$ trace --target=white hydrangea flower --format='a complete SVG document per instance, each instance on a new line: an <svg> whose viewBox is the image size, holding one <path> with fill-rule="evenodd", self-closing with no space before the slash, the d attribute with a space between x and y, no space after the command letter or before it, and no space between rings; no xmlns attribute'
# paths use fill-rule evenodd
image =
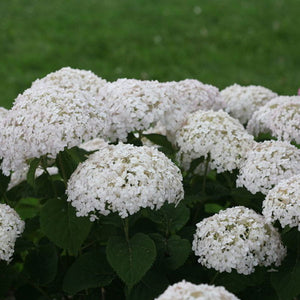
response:
<svg viewBox="0 0 300 300"><path fill-rule="evenodd" d="M158 81L144 81L132 79L120 79L116 81L108 84L103 89L103 96L105 100L107 108L109 112L110 124L106 137L112 141L118 140L125 141L129 132L143 130L147 130L152 125L159 121L166 110L168 103L163 100L160 90L157 89Z"/></svg>
<svg viewBox="0 0 300 300"><path fill-rule="evenodd" d="M169 107L161 121L163 126L167 129L167 135L170 140L173 140L176 131L181 128L186 119L189 114L198 110L207 110L211 109L216 110L221 109L223 106L218 88L211 85L205 84L197 80L191 79L188 79L177 82L169 82L161 83L158 88L160 89L164 99L169 103Z"/></svg>
<svg viewBox="0 0 300 300"><path fill-rule="evenodd" d="M179 150L177 157L184 169L188 170L192 161L197 158L202 157L207 157L210 153L210 161L209 165L210 169L216 169L218 173L235 169L240 167L240 165L245 158L247 153L253 146L255 142L253 136L249 135L239 121L231 117L225 111L204 111L200 110L188 116L184 126L176 133L176 140Z"/></svg>
<svg viewBox="0 0 300 300"><path fill-rule="evenodd" d="M241 167L239 175L236 182L237 187L241 187L243 186L253 194L260 192L266 195L270 189L271 189L282 180L293 176L300 173L300 150L287 142L277 141L264 141L264 142L256 144L251 151L248 152L247 158Z"/></svg>
<svg viewBox="0 0 300 300"><path fill-rule="evenodd" d="M223 99L225 106L224 110L232 116L237 119L243 124L247 123L253 114L257 110L264 105L273 98L278 95L265 87L252 85L248 86L242 86L235 84L223 89L220 94Z"/></svg>
<svg viewBox="0 0 300 300"><path fill-rule="evenodd" d="M84 141L89 140L104 131L106 125L105 120L106 114L100 109L96 100L87 93L77 90L65 90L54 86L40 85L37 87L28 89L23 94L19 95L12 109L9 110L3 124L2 133L0 137L0 157L3 157L2 167L4 174L8 175L12 169L13 172L24 168L30 159L46 155L50 158L55 158L58 152L63 150L66 147L70 148L79 145Z"/></svg>
<svg viewBox="0 0 300 300"><path fill-rule="evenodd" d="M11 259L14 252L14 247L16 239L21 235L24 230L25 226L25 222L21 220L19 216L14 209L9 206L5 204L0 204L0 259L5 261L10 262Z"/></svg>
<svg viewBox="0 0 300 300"><path fill-rule="evenodd" d="M44 86L45 84L50 85L54 85L62 89L79 90L91 93L92 97L97 97L101 91L102 88L106 85L107 81L96 75L93 72L85 70L75 69L69 67L65 67L61 69L51 73L44 77L45 78L38 79L32 83L32 87L37 87L40 85Z"/></svg>
<svg viewBox="0 0 300 300"><path fill-rule="evenodd" d="M271 133L272 135L280 140L291 141L295 141L300 144L300 96L281 96L275 98L262 107L256 112L254 113L247 126L247 130L255 135L257 135L262 132L263 133Z"/></svg>
<svg viewBox="0 0 300 300"><path fill-rule="evenodd" d="M118 212L121 217L124 218L137 212L142 208L149 207L152 209L159 209L165 202L172 203L178 203L183 197L182 176L179 169L165 155L154 148L145 146L141 147L121 143L117 145L108 145L100 150L89 156L87 160L80 164L71 177L68 183L67 193L69 202L76 208L77 216L86 216L90 215L92 221L96 219L96 213L106 215L112 212Z"/></svg>
<svg viewBox="0 0 300 300"><path fill-rule="evenodd" d="M5 118L8 112L8 110L3 107L0 107L0 123L1 121L1 120Z"/></svg>
<svg viewBox="0 0 300 300"><path fill-rule="evenodd" d="M217 287L213 285L201 284L197 285L184 281L179 282L168 287L163 294L154 300L239 300L236 296L229 292L222 286Z"/></svg>
<svg viewBox="0 0 300 300"><path fill-rule="evenodd" d="M298 227L298 231L300 231L300 173L288 179L280 181L273 189L269 191L263 203L263 214L268 222L274 222L278 219L282 227L289 225L291 227Z"/></svg>
<svg viewBox="0 0 300 300"><path fill-rule="evenodd" d="M11 176L9 184L7 190L9 190L16 186L27 179L27 174L29 170L29 166L27 164L23 169L19 170L16 171L11 174ZM47 167L47 172L48 172L50 176L58 174L58 168L56 167ZM35 174L35 178L39 177L40 176L44 173L44 170L42 168L38 167L36 170Z"/></svg>
<svg viewBox="0 0 300 300"><path fill-rule="evenodd" d="M198 262L208 268L213 268L220 272L231 272L234 268L238 273L247 275L253 272L256 266L270 266L274 264L278 267L286 254L286 250L281 242L279 233L272 225L267 223L262 215L258 214L254 211L245 207L237 206L238 207L229 208L199 222L194 237L192 248L196 256L199 256Z"/></svg>

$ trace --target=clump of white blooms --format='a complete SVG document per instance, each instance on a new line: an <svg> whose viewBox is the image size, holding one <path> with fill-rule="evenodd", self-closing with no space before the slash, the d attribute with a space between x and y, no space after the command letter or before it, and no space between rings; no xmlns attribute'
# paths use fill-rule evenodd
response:
<svg viewBox="0 0 300 300"><path fill-rule="evenodd" d="M22 169L18 170L12 173L11 176L9 184L7 190L9 190L16 186L27 179L27 174L29 170L29 166L27 165ZM50 176L58 174L58 168L56 167L47 167L47 172ZM35 172L35 178L39 177L40 176L45 172L42 168L38 167Z"/></svg>
<svg viewBox="0 0 300 300"><path fill-rule="evenodd" d="M1 120L5 118L7 114L8 110L2 107L0 107L0 123L1 121Z"/></svg>
<svg viewBox="0 0 300 300"><path fill-rule="evenodd" d="M30 159L39 157L46 155L51 158L55 158L58 152L63 150L66 147L70 148L79 145L84 141L89 140L105 130L106 122L105 120L106 114L99 109L97 101L87 93L77 90L65 90L57 87L40 85L37 87L28 89L22 94L18 96L12 109L8 111L7 115L3 123L2 133L0 137L0 157L3 157L2 167L4 174L8 175L11 170L14 171L24 168Z"/></svg>
<svg viewBox="0 0 300 300"><path fill-rule="evenodd" d="M154 148L145 146L141 147L121 143L117 145L108 145L100 150L89 156L87 160L80 164L71 177L68 183L67 193L69 202L76 208L77 216L90 216L92 221L96 219L96 213L107 215L112 212L118 212L122 219L137 212L142 208L149 207L152 209L159 209L165 202L172 203L178 203L183 197L182 174L175 164L162 153Z"/></svg>
<svg viewBox="0 0 300 300"><path fill-rule="evenodd" d="M25 222L21 220L19 216L14 209L9 206L5 204L0 204L0 260L3 260L9 262L14 252L14 247L16 239L21 235L24 230Z"/></svg>
<svg viewBox="0 0 300 300"><path fill-rule="evenodd" d="M100 138L95 138L80 145L79 148L83 149L84 150L89 152L99 150L104 147L105 147L109 144L106 141Z"/></svg>
<svg viewBox="0 0 300 300"><path fill-rule="evenodd" d="M242 86L235 84L228 87L221 91L221 95L225 104L224 110L232 116L237 119L243 124L247 123L253 114L257 110L264 105L273 98L274 98L278 95L265 87L252 85L248 86Z"/></svg>
<svg viewBox="0 0 300 300"><path fill-rule="evenodd" d="M292 177L288 179L280 181L273 189L269 191L263 203L263 214L268 222L274 222L278 219L282 227L289 225L289 227L297 227L300 232L300 173Z"/></svg>
<svg viewBox="0 0 300 300"><path fill-rule="evenodd" d="M300 144L300 96L281 96L276 98L275 98L262 107L256 112L253 115L247 126L247 130L257 136L260 133L271 133L275 137L280 140L291 141L295 141Z"/></svg>
<svg viewBox="0 0 300 300"><path fill-rule="evenodd" d="M207 158L209 153L210 156L209 169L216 169L218 173L235 169L240 167L241 162L245 159L247 152L251 149L254 144L254 138L250 135L247 132L239 122L239 121L231 117L225 111L204 111L200 110L188 116L184 126L176 133L176 140L179 150L177 157L184 169L188 170L192 161L197 158L203 157Z"/></svg>
<svg viewBox="0 0 300 300"><path fill-rule="evenodd" d="M247 158L240 168L240 172L236 182L237 187L241 187L243 186L253 194L260 192L266 195L270 189L271 189L282 180L286 179L300 173L300 150L287 142L277 141L264 141L264 142L256 144L251 151L248 152Z"/></svg>
<svg viewBox="0 0 300 300"><path fill-rule="evenodd" d="M38 79L32 83L32 87L38 87L39 85L43 86L48 85L54 85L60 88L68 90L79 90L89 92L93 97L97 97L107 82L107 81L99 77L90 71L70 68L71 67L65 67L57 71L51 73L44 77L45 78Z"/></svg>
<svg viewBox="0 0 300 300"><path fill-rule="evenodd" d="M110 125L106 134L106 137L112 141L118 140L125 141L129 132L147 130L152 125L159 121L162 117L167 108L168 104L166 101L163 101L161 93L159 89L157 89L158 83L157 81L144 81L133 79L120 79L114 82L106 84L103 90L103 96L107 109L109 112Z"/></svg>
<svg viewBox="0 0 300 300"><path fill-rule="evenodd" d="M168 287L163 294L154 300L239 300L236 296L226 290L224 287L220 286L217 287L213 285L201 284L197 285L184 281L179 282Z"/></svg>
<svg viewBox="0 0 300 300"><path fill-rule="evenodd" d="M278 267L286 254L286 250L281 242L279 233L272 225L267 223L262 215L258 214L254 211L245 207L237 206L238 207L229 208L199 222L194 237L192 248L196 256L199 256L198 262L208 268L213 268L220 272L231 272L234 268L238 273L247 275L253 272L256 266L270 266L273 264Z"/></svg>
<svg viewBox="0 0 300 300"><path fill-rule="evenodd" d="M187 79L177 82L174 81L170 82L162 83L158 86L164 98L169 104L169 109L165 113L161 121L163 126L166 128L169 139L173 139L176 131L181 128L186 118L189 114L198 110L210 110L208 109L216 110L221 109L223 106L218 88L211 85L205 84L197 80L191 79Z"/></svg>

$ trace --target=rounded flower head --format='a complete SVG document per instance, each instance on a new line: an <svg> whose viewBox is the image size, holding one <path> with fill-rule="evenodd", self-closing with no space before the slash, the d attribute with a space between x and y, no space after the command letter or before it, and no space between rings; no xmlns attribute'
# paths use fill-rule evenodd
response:
<svg viewBox="0 0 300 300"><path fill-rule="evenodd" d="M256 112L253 115L247 126L247 130L252 133L256 135L262 132L269 133L280 140L291 141L295 141L300 144L300 96L282 96L275 98L262 107Z"/></svg>
<svg viewBox="0 0 300 300"><path fill-rule="evenodd" d="M202 157L207 157L210 153L210 160L209 167L212 169L216 169L218 173L226 171L231 171L239 167L249 149L254 145L254 137L250 135L247 132L239 122L239 121L231 117L225 111L203 111L199 110L188 117L184 126L176 133L176 141L179 148L178 159L185 170L188 170L192 161L197 158Z"/></svg>
<svg viewBox="0 0 300 300"><path fill-rule="evenodd" d="M79 145L84 141L92 138L104 131L105 123L105 115L98 107L97 101L88 94L84 92L76 90L65 90L57 87L45 85L45 86L40 85L37 87L28 89L17 98L14 105L5 118L0 139L0 157L3 157L2 169L5 174L9 174L9 172L19 170L25 167L28 160L45 155L51 158L55 158L58 152L63 150L65 146L69 148Z"/></svg>
<svg viewBox="0 0 300 300"><path fill-rule="evenodd" d="M243 186L253 194L259 192L265 194L283 179L286 179L296 174L300 174L300 150L287 142L275 141L264 141L266 142L256 144L248 154L246 160L240 168L240 173L237 179L236 183L239 188Z"/></svg>
<svg viewBox="0 0 300 300"><path fill-rule="evenodd" d="M226 107L224 110L232 116L237 119L244 125L250 119L254 112L273 98L277 96L277 94L266 88L261 86L256 86L252 85L248 86L242 86L235 84L228 87L221 91L221 97L222 97Z"/></svg>
<svg viewBox="0 0 300 300"><path fill-rule="evenodd" d="M110 124L109 130L106 134L107 138L113 141L118 140L125 141L129 132L142 130L146 130L153 124L160 120L166 109L167 103L163 100L160 92L157 88L158 82L154 81L144 81L132 79L121 79L108 84L103 89L103 95L109 112Z"/></svg>
<svg viewBox="0 0 300 300"><path fill-rule="evenodd" d="M268 222L274 222L278 219L282 227L284 227L287 225L290 227L297 227L300 232L300 173L288 179L280 181L273 189L269 191L263 203L263 214Z"/></svg>
<svg viewBox="0 0 300 300"><path fill-rule="evenodd" d="M0 204L0 260L3 260L9 262L14 252L14 247L16 239L21 235L24 230L25 222L21 220L19 216L14 209L9 206L5 204Z"/></svg>
<svg viewBox="0 0 300 300"><path fill-rule="evenodd" d="M40 85L44 86L45 84L49 85L53 85L63 89L75 90L79 90L89 92L93 97L97 97L103 87L107 82L90 71L75 69L69 67L65 67L57 71L51 73L41 79L38 79L32 83L32 87L36 87Z"/></svg>
<svg viewBox="0 0 300 300"><path fill-rule="evenodd" d="M198 262L208 268L213 268L218 271L223 272L231 272L234 268L238 273L247 275L253 272L256 266L269 266L273 264L279 266L286 253L286 249L281 242L279 233L271 224L267 224L263 216L259 215L254 211L245 207L237 206L238 207L229 208L201 221L197 226L192 248L196 256L199 256Z"/></svg>
<svg viewBox="0 0 300 300"><path fill-rule="evenodd" d="M221 97L218 89L212 85L204 84L197 80L191 79L188 79L177 82L171 82L161 83L159 87L164 99L169 103L169 107L161 121L163 126L165 127L171 141L173 139L176 131L181 128L186 118L189 114L198 110L207 110L211 109L216 110L222 108Z"/></svg>
<svg viewBox="0 0 300 300"><path fill-rule="evenodd" d="M121 143L117 145L109 145L92 154L85 162L81 163L72 175L68 183L67 193L69 202L76 208L77 216L86 216L90 215L92 222L96 217L96 213L107 215L111 212L118 212L122 219L137 212L142 208L149 207L152 209L158 209L163 205L165 201L169 203L178 203L183 197L182 176L179 169L165 155L154 148L145 146L141 147Z"/></svg>
<svg viewBox="0 0 300 300"><path fill-rule="evenodd" d="M0 121L1 123L1 119L5 118L8 112L8 110L2 107L0 107Z"/></svg>
<svg viewBox="0 0 300 300"><path fill-rule="evenodd" d="M224 287L220 286L217 287L212 285L202 284L198 285L187 282L184 280L170 286L166 289L164 293L154 300L239 300L236 296L228 292Z"/></svg>

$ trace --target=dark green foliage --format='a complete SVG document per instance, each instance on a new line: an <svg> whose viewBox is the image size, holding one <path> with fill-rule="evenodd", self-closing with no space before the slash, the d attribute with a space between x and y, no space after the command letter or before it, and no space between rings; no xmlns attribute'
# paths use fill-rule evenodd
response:
<svg viewBox="0 0 300 300"><path fill-rule="evenodd" d="M255 272L249 275L240 275L234 270L230 273L220 273L200 265L192 250L193 236L198 222L226 208L239 205L247 206L261 213L264 195L258 193L253 195L244 188L235 188L236 172L218 174L214 171L210 171L205 178L192 172L203 159L195 160L189 171L183 173L184 180L185 198L178 205L165 203L158 211L145 208L123 220L117 213L101 216L93 224L88 218L76 217L76 211L67 200L65 191L68 179L79 164L90 155L76 147L59 153L54 164L59 167L59 174L51 176L45 173L37 178L33 175L39 164L45 164L45 160L33 160L26 180L7 192L8 177L1 175L2 201L10 204L26 222L25 230L22 235L16 242L13 260L8 265L0 261L0 299L5 299L11 294L18 300L65 299L70 296L75 300L103 299L108 300L122 299L133 300L143 299L151 300L158 296L171 284L184 280L197 284L202 283L221 285L243 300L295 300L299 293L300 267L299 263L300 237L297 227L280 229L279 224L275 224L279 229L282 239L288 250L288 254L280 267L256 267ZM166 141L162 136L155 136L156 142L162 144ZM132 135L130 142L138 144L141 140ZM176 149L169 149L169 155L175 158ZM166 144L161 147L167 149L171 145Z"/></svg>

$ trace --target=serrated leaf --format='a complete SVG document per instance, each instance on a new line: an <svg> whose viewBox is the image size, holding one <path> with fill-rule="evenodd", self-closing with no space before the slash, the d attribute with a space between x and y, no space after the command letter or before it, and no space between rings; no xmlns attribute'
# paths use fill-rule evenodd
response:
<svg viewBox="0 0 300 300"><path fill-rule="evenodd" d="M3 174L1 168L0 171L0 197L5 193L8 187L10 180L10 176L6 176ZM1 160L0 162L1 164Z"/></svg>
<svg viewBox="0 0 300 300"><path fill-rule="evenodd" d="M63 290L70 294L75 294L80 291L86 289L106 286L111 283L115 276L114 272L111 268L106 259L105 254L98 251L94 250L84 254L78 258L68 270L64 278L63 285Z"/></svg>
<svg viewBox="0 0 300 300"><path fill-rule="evenodd" d="M155 144L163 147L167 149L172 152L173 152L173 147L171 143L167 138L166 136L160 134L156 134L152 133L154 134L143 134L144 138L145 137Z"/></svg>
<svg viewBox="0 0 300 300"><path fill-rule="evenodd" d="M274 272L271 276L271 283L276 292L278 296L279 300L290 300L297 299L294 297L300 296L300 260L296 259L296 260L290 258L285 260L282 266L280 267L278 272Z"/></svg>
<svg viewBox="0 0 300 300"><path fill-rule="evenodd" d="M35 185L35 176L36 170L38 167L40 163L41 159L39 158L35 158L30 162L30 166L27 175L27 181L30 186L34 187Z"/></svg>
<svg viewBox="0 0 300 300"><path fill-rule="evenodd" d="M56 164L59 170L59 172L61 176L65 182L66 183L70 177L77 167L79 163L85 161L87 158L87 154L88 152L78 147L72 147L74 148L66 149L63 151L59 152L56 158Z"/></svg>
<svg viewBox="0 0 300 300"><path fill-rule="evenodd" d="M116 272L121 279L125 282L129 289L139 282L152 265L155 259L156 255L156 249L153 240L146 235L142 233L137 233L128 241L123 237L119 236L111 237L108 242L106 252L108 261L112 267Z"/></svg>
<svg viewBox="0 0 300 300"><path fill-rule="evenodd" d="M152 239L154 240L157 248L158 254L158 263L159 265L171 270L175 270L184 264L188 257L191 252L191 246L188 240L182 239L178 236L174 235L168 239L159 234L155 233L156 234L151 234Z"/></svg>
<svg viewBox="0 0 300 300"><path fill-rule="evenodd" d="M213 214L217 213L221 210L224 209L221 205L214 203L208 203L204 205L204 209L206 213Z"/></svg>
<svg viewBox="0 0 300 300"><path fill-rule="evenodd" d="M60 199L49 199L43 207L40 214L40 221L42 230L48 238L58 246L69 251L70 253L75 254L77 253L80 247L88 235L90 231L92 223L85 217L77 217L75 210L66 200Z"/></svg>
<svg viewBox="0 0 300 300"><path fill-rule="evenodd" d="M151 219L151 221L152 221L158 224L161 230L165 232L176 232L179 230L188 222L190 214L190 211L184 204L180 203L180 204L176 206L173 204L167 204L166 202L166 204L162 206L159 210L155 211L156 210L148 210L147 213L147 217Z"/></svg>
<svg viewBox="0 0 300 300"><path fill-rule="evenodd" d="M55 278L57 270L57 265L58 259L56 249L53 244L49 244L40 246L36 249L29 253L26 259L24 267L25 271L34 282L39 285L45 285L51 282Z"/></svg>
<svg viewBox="0 0 300 300"><path fill-rule="evenodd" d="M150 269L142 279L140 283L135 286L132 291L128 298L130 300L152 300L156 298L158 296L166 289L169 284L168 280L167 279L161 272L154 270Z"/></svg>
<svg viewBox="0 0 300 300"><path fill-rule="evenodd" d="M24 220L35 217L39 213L41 206L38 198L22 198L17 204L15 207L15 209L21 218Z"/></svg>

